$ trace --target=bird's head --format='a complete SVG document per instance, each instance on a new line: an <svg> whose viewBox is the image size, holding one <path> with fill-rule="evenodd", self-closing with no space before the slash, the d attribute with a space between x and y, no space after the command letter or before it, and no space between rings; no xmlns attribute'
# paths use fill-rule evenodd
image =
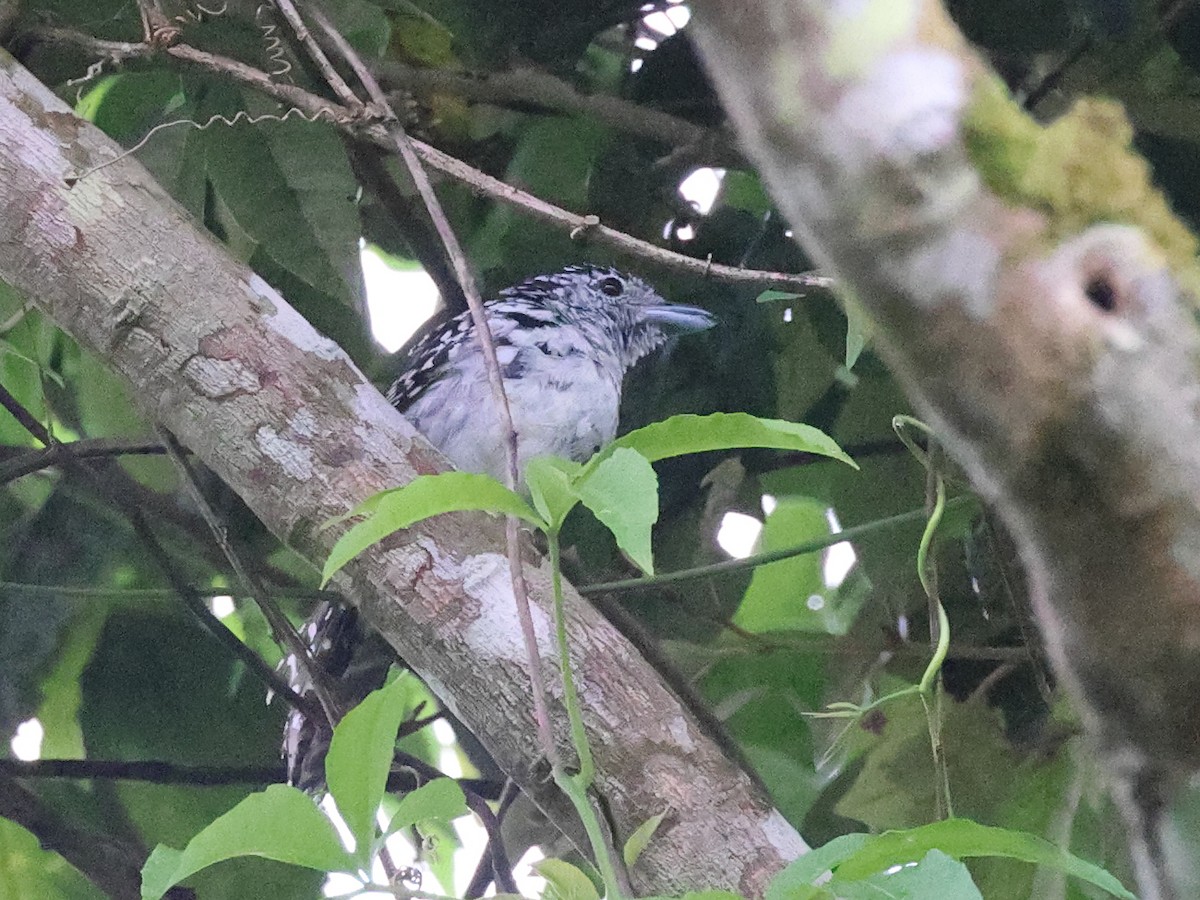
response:
<svg viewBox="0 0 1200 900"><path fill-rule="evenodd" d="M640 278L609 267L585 265L568 267L556 273L533 278L502 292L502 296L538 297L565 324L575 325L589 333L594 341L609 344L626 369L674 336L706 330L716 324L716 320L709 312L698 307L669 303L650 285Z"/></svg>

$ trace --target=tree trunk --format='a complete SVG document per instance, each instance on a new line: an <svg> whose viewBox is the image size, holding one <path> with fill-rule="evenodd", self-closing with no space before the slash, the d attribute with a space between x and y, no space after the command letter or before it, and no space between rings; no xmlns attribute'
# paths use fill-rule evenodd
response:
<svg viewBox="0 0 1200 900"><path fill-rule="evenodd" d="M1195 241L1170 214L1129 147L1124 119L1110 107L1092 103L1075 112L1077 128L1056 154L1036 152L1054 138L1015 110L935 1L837 5L820 0L696 0L696 37L724 102L749 152L806 250L850 289L876 323L878 348L982 495L999 509L1020 546L1048 649L1114 779L1117 796L1130 819L1143 896L1155 896L1155 823L1168 790L1200 765L1200 344L1186 285L1196 285ZM1023 207L988 187L981 171L998 184L1052 186ZM1088 208L1055 203L1057 196L1090 201ZM1019 165L1041 159L1044 171Z"/></svg>

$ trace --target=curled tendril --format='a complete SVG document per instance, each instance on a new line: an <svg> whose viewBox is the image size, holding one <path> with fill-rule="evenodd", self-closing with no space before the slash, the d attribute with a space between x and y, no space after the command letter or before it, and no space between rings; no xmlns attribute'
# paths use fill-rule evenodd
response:
<svg viewBox="0 0 1200 900"><path fill-rule="evenodd" d="M290 75L292 68L290 61L286 57L284 44L279 34L279 28L270 17L270 12L265 4L260 4L255 10L255 22L262 34L264 49L270 67L267 71L272 77L281 78Z"/></svg>
<svg viewBox="0 0 1200 900"><path fill-rule="evenodd" d="M200 24L207 19L216 18L225 15L228 10L228 4L227 0L218 7L209 8L198 2L193 2L180 14L173 17L173 21L182 26L186 26L190 24Z"/></svg>
<svg viewBox="0 0 1200 900"><path fill-rule="evenodd" d="M216 124L232 127L238 124L256 124L266 121L282 123L296 117L310 124L323 119L335 124L343 123L344 119L335 109L324 108L311 115L294 107L281 114L268 114L252 115L242 109L231 117L217 114L202 123L187 119L179 119L161 123L153 127L135 144L113 158L97 165L79 174L68 174L63 178L69 186L73 186L85 178L100 170L116 163L138 151L159 131L176 126L188 126L198 130L204 130Z"/></svg>

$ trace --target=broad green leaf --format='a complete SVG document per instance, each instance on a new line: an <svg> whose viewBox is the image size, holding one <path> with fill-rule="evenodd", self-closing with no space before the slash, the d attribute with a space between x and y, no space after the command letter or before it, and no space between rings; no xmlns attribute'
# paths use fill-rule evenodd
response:
<svg viewBox="0 0 1200 900"><path fill-rule="evenodd" d="M818 429L805 424L757 417L746 413L716 413L708 415L683 414L637 429L619 438L595 456L588 464L589 469L618 448L634 449L651 462L671 457L700 452L746 448L767 448L805 452L831 457L858 468L832 439Z"/></svg>
<svg viewBox="0 0 1200 900"><path fill-rule="evenodd" d="M633 867L657 830L666 814L665 810L649 818L636 829L626 842L623 849L623 858L626 866Z"/></svg>
<svg viewBox="0 0 1200 900"><path fill-rule="evenodd" d="M424 822L449 822L469 812L463 791L457 782L450 778L438 778L423 785L403 797L387 828L390 833Z"/></svg>
<svg viewBox="0 0 1200 900"><path fill-rule="evenodd" d="M404 700L409 687L398 679L370 694L344 717L335 729L325 763L328 786L340 813L355 841L355 852L361 862L366 862L376 831L376 814L385 789L394 754L398 729L408 709Z"/></svg>
<svg viewBox="0 0 1200 900"><path fill-rule="evenodd" d="M765 303L790 300L800 299L801 295L794 292L789 292L772 289L768 289L761 292L756 298L756 303Z"/></svg>
<svg viewBox="0 0 1200 900"><path fill-rule="evenodd" d="M359 187L349 169L344 148L329 123L293 119L286 122L261 122L256 125L215 126L205 131L207 167L213 190L228 208L238 224L279 266L321 293L357 308L362 296L358 243L361 230L354 198ZM260 111L251 103L250 112Z"/></svg>
<svg viewBox="0 0 1200 900"><path fill-rule="evenodd" d="M367 512L368 518L352 527L334 544L323 570L323 585L346 564L364 550L395 532L432 516L455 511L477 510L495 514L511 514L543 529L544 523L521 497L488 475L459 472L420 476L403 487L380 493L365 501L351 515Z"/></svg>
<svg viewBox="0 0 1200 900"><path fill-rule="evenodd" d="M525 472L525 481L536 509L553 528L560 526L570 511L580 500L573 481L584 468L579 464L559 457L538 457L528 462Z"/></svg>
<svg viewBox="0 0 1200 900"><path fill-rule="evenodd" d="M594 467L590 467L575 484L579 498L613 534L619 547L647 574L653 574L651 542L652 527L658 517L658 479L649 461L637 451L622 447L616 449Z"/></svg>
<svg viewBox="0 0 1200 900"><path fill-rule="evenodd" d="M754 633L791 631L843 635L849 631L865 598L865 591L853 589L857 583L849 580L834 588L825 583L825 551L794 556L756 568L733 620L737 626ZM756 552L772 552L828 537L831 531L826 504L807 497L780 496L775 508L766 518Z"/></svg>
<svg viewBox="0 0 1200 900"><path fill-rule="evenodd" d="M861 881L847 882L836 877L828 886L839 900L962 900L984 900L965 865L937 850L930 850L919 863L910 863L891 873L878 873Z"/></svg>
<svg viewBox="0 0 1200 900"><path fill-rule="evenodd" d="M599 894L594 884L582 870L562 860L550 858L538 862L532 867L548 882L542 900L600 900Z"/></svg>
<svg viewBox="0 0 1200 900"><path fill-rule="evenodd" d="M157 900L170 888L202 869L221 861L241 856L256 856L324 871L352 870L354 864L343 848L331 823L307 795L295 788L283 785L271 785L265 791L251 795L197 834L182 852L159 844L142 869L142 900Z"/></svg>
<svg viewBox="0 0 1200 900"><path fill-rule="evenodd" d="M820 847L814 848L788 865L774 877L767 890L764 900L806 900L813 896L812 883L823 874L838 867L842 862L861 850L870 842L872 836L864 834L849 834L834 839Z"/></svg>
<svg viewBox="0 0 1200 900"><path fill-rule="evenodd" d="M871 839L859 850L842 862L837 871L838 878L854 879L922 858L930 850L937 849L955 859L974 857L1004 857L1050 867L1099 887L1124 900L1137 900L1110 873L1059 848L1042 838L1032 834L987 826L965 819L950 819L908 830L886 832Z"/></svg>

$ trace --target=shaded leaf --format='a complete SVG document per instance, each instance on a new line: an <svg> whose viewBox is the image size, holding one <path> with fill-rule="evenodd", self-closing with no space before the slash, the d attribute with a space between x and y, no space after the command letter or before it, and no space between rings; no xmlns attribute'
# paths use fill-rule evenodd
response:
<svg viewBox="0 0 1200 900"><path fill-rule="evenodd" d="M344 717L335 728L325 763L328 786L340 813L355 841L355 852L361 862L366 862L376 831L376 816L393 759L398 729L407 711L406 697L409 686L398 679L370 694Z"/></svg>
<svg viewBox="0 0 1200 900"><path fill-rule="evenodd" d="M545 524L521 497L488 475L460 472L446 472L433 475L422 475L402 487L378 493L365 501L341 519L357 515L368 515L366 519L352 527L334 545L323 569L323 585L345 565L364 550L393 533L432 516L456 511L475 510L496 514L514 515L541 529Z"/></svg>
<svg viewBox="0 0 1200 900"><path fill-rule="evenodd" d="M580 501L574 481L583 468L580 464L558 457L538 457L528 462L524 475L534 506L552 527L560 526L572 508Z"/></svg>
<svg viewBox="0 0 1200 900"><path fill-rule="evenodd" d="M449 822L469 812L463 791L457 782L450 778L438 778L423 785L403 797L387 828L390 833L425 822Z"/></svg>
<svg viewBox="0 0 1200 900"><path fill-rule="evenodd" d="M937 850L930 850L919 863L905 865L896 872L879 873L861 881L848 883L836 878L828 886L839 900L920 900L982 900L982 896L965 865Z"/></svg>
<svg viewBox="0 0 1200 900"><path fill-rule="evenodd" d="M822 846L814 848L788 865L774 877L765 894L765 900L806 900L815 895L811 889L812 883L825 873L835 869L845 860L861 850L870 842L872 836L864 834L850 834L836 838Z"/></svg>
<svg viewBox="0 0 1200 900"><path fill-rule="evenodd" d="M1050 867L1099 887L1124 900L1136 900L1135 896L1121 885L1115 877L1101 868L1057 847L1041 837L1023 832L987 826L965 819L949 819L912 829L886 832L873 838L842 862L836 871L839 878L860 877L921 858L931 850L937 849L955 859L971 857L1004 857Z"/></svg>
<svg viewBox="0 0 1200 900"><path fill-rule="evenodd" d="M295 788L283 785L271 785L265 791L251 795L197 834L182 851L160 845L152 852L142 871L144 900L157 900L170 888L202 869L221 861L241 856L257 856L324 871L339 871L353 868L352 862L342 847L331 823L307 795Z"/></svg>
<svg viewBox="0 0 1200 900"><path fill-rule="evenodd" d="M658 517L658 503L657 476L646 458L634 450L618 447L594 467L590 467L575 485L579 498L613 534L619 547L646 573L653 574L651 542L652 527Z"/></svg>
<svg viewBox="0 0 1200 900"><path fill-rule="evenodd" d="M600 900L600 896L594 884L581 869L562 860L550 858L539 861L533 866L534 870L548 881L543 900Z"/></svg>

